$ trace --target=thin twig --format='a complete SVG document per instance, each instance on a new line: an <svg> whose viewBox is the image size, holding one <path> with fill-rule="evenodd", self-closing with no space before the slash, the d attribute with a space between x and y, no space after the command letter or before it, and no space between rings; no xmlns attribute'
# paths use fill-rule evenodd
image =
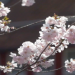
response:
<svg viewBox="0 0 75 75"><path fill-rule="evenodd" d="M36 22L38 22L30 23L31 24L26 25L19 28L18 28L12 31L9 32L7 33L2 33L2 34L0 34L0 35L4 35L5 34L11 33L28 26L27 27L37 23L36 24L43 21L46 19L41 20ZM73 16L65 16L69 18L69 17L73 17ZM71 25L75 24L75 22L72 23ZM61 16L60 16L61 17ZM74 17L75 17L75 16Z"/></svg>
<svg viewBox="0 0 75 75"><path fill-rule="evenodd" d="M64 66L61 67L56 69L46 71L42 71L38 73L45 72L50 72L58 70L63 68ZM33 71L31 70L27 69L27 71Z"/></svg>
<svg viewBox="0 0 75 75"><path fill-rule="evenodd" d="M25 66L25 68L19 71L16 75L17 75L29 67L35 64L36 64L39 59L41 55L46 49L49 45L51 43L49 43L42 52L37 59L36 62L30 65Z"/></svg>
<svg viewBox="0 0 75 75"><path fill-rule="evenodd" d="M51 71L55 71L63 68L64 66L61 67L56 69L50 70ZM45 72L47 72L46 70Z"/></svg>
<svg viewBox="0 0 75 75"><path fill-rule="evenodd" d="M23 0L19 0L18 2L8 7L10 8L16 5L22 1Z"/></svg>
<svg viewBox="0 0 75 75"><path fill-rule="evenodd" d="M46 60L44 59L40 61L38 61L38 60L32 64L27 66L23 69L19 71L16 75L17 75L26 69L31 66L44 60ZM39 59L41 55L49 45L51 43L49 43L44 50L43 50L38 59ZM49 58L51 56L48 57L45 59Z"/></svg>
<svg viewBox="0 0 75 75"><path fill-rule="evenodd" d="M46 58L41 60L41 61L37 61L37 63L42 62L44 60L51 58L50 57L57 49L62 43L64 41L61 41L59 45L55 47L55 49L53 53L49 56Z"/></svg>
<svg viewBox="0 0 75 75"><path fill-rule="evenodd" d="M13 69L19 71L22 69Z"/></svg>
<svg viewBox="0 0 75 75"><path fill-rule="evenodd" d="M28 65L17 73L16 75L17 75L29 67L39 62L41 62L46 59L50 58L50 57L57 49L62 43L64 41L60 41L60 44L57 46L56 47L53 53L48 57L40 61L38 61L40 57L45 50L48 46L47 44L47 46L42 52L39 56L36 62L30 65ZM19 28L17 30L21 28L23 28L31 25L39 22L43 21L45 20L43 20L33 23L27 25ZM52 71L58 70L64 67L61 67L57 69L49 70ZM43 72L47 72L49 71L45 71Z"/></svg>
<svg viewBox="0 0 75 75"><path fill-rule="evenodd" d="M8 34L16 31L23 28L30 26L34 24L36 24L45 20L42 20L32 23L26 25L16 29L7 33L4 33L0 34L1 35Z"/></svg>
<svg viewBox="0 0 75 75"><path fill-rule="evenodd" d="M28 66L23 69L17 72L16 75L17 75L22 72L30 66Z"/></svg>
<svg viewBox="0 0 75 75"><path fill-rule="evenodd" d="M41 55L46 49L49 45L51 43L49 43L42 52L39 56L37 60L37 61L32 64L27 66L23 69L19 71L16 75L17 75L29 67L37 63L41 62L46 59L50 58L50 57L53 53L48 57L40 61L38 61ZM59 45L54 49L57 50L57 48L62 44L62 40ZM55 52L55 51L54 50L54 52Z"/></svg>
<svg viewBox="0 0 75 75"><path fill-rule="evenodd" d="M50 44L50 42L41 53L37 59L36 61L37 63L43 53Z"/></svg>

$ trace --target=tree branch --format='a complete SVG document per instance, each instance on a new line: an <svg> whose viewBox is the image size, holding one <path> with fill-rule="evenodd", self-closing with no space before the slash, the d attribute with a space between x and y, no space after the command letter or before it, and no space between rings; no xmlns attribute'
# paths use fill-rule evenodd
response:
<svg viewBox="0 0 75 75"><path fill-rule="evenodd" d="M37 59L36 61L37 63L43 53L50 44L50 42L41 53Z"/></svg>
<svg viewBox="0 0 75 75"><path fill-rule="evenodd" d="M23 69L19 71L16 75L17 75L29 67L35 64L43 61L44 60L49 59L52 54L48 57L47 58L40 61L38 61L43 52L44 52L49 45L51 43L49 43L41 53L38 58L36 62L30 65L28 65ZM58 50L56 49L62 44L62 40L59 45L54 49ZM53 69L56 70L58 69Z"/></svg>
<svg viewBox="0 0 75 75"><path fill-rule="evenodd" d="M42 20L32 23L26 25L16 29L7 33L4 33L0 34L1 35L8 34L16 31L25 27L27 27L38 23L43 21L45 20Z"/></svg>
<svg viewBox="0 0 75 75"><path fill-rule="evenodd" d="M18 2L8 7L10 8L16 5L22 1L23 0L19 0Z"/></svg>
<svg viewBox="0 0 75 75"><path fill-rule="evenodd" d="M56 69L55 69L47 71L40 71L43 72L50 72L58 70L64 68L64 66L61 67ZM27 69L27 71L33 71L28 69Z"/></svg>

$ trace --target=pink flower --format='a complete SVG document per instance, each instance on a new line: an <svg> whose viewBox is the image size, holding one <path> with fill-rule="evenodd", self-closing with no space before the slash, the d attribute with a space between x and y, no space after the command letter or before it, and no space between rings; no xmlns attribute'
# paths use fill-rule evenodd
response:
<svg viewBox="0 0 75 75"><path fill-rule="evenodd" d="M57 36L58 36L58 30L55 26L54 29L50 29L48 32L44 32L40 31L39 34L40 32L40 37L38 38L43 39L46 41L51 42L55 41Z"/></svg>
<svg viewBox="0 0 75 75"><path fill-rule="evenodd" d="M63 16L60 18L61 23L62 22L63 23L69 20L68 19L68 18Z"/></svg>
<svg viewBox="0 0 75 75"><path fill-rule="evenodd" d="M16 55L16 53L12 53L12 51L9 56L11 57L15 57Z"/></svg>
<svg viewBox="0 0 75 75"><path fill-rule="evenodd" d="M24 62L24 60L22 56L18 56L14 53L11 52L10 57L14 58L13 59L12 61L16 62L19 64L23 64ZM13 63L14 62L12 62L12 63Z"/></svg>
<svg viewBox="0 0 75 75"><path fill-rule="evenodd" d="M42 31L49 31L50 27L50 25L48 24L43 24L43 26L41 28Z"/></svg>
<svg viewBox="0 0 75 75"><path fill-rule="evenodd" d="M35 43L37 50L38 48L37 55L37 56L40 55L40 54L44 49L47 45L48 43L44 40L42 40L38 39L38 41L37 39Z"/></svg>
<svg viewBox="0 0 75 75"><path fill-rule="evenodd" d="M70 72L71 74L74 70L75 72L75 59L74 61L71 57L70 62L67 60L65 62L66 71Z"/></svg>
<svg viewBox="0 0 75 75"><path fill-rule="evenodd" d="M0 10L0 17L4 16L8 16L6 15L10 12L10 8L6 7L4 7L4 5L1 1L1 3L0 7L1 5Z"/></svg>
<svg viewBox="0 0 75 75"><path fill-rule="evenodd" d="M46 70L49 66L50 68L54 63L53 64L54 59L50 59L50 60L43 62L41 62L41 66L45 68Z"/></svg>
<svg viewBox="0 0 75 75"><path fill-rule="evenodd" d="M49 18L48 16L45 20L45 23L51 25L56 23L55 19L54 18L49 16Z"/></svg>
<svg viewBox="0 0 75 75"><path fill-rule="evenodd" d="M74 44L75 44L75 26L74 25L70 27L67 31L64 36L69 42L69 43Z"/></svg>
<svg viewBox="0 0 75 75"><path fill-rule="evenodd" d="M35 54L37 50L36 46L31 42L27 41L21 44L23 45L19 48L21 49L18 48L19 54L26 57L29 57Z"/></svg>
<svg viewBox="0 0 75 75"><path fill-rule="evenodd" d="M22 0L22 6L30 6L34 4L35 2L35 0Z"/></svg>
<svg viewBox="0 0 75 75"><path fill-rule="evenodd" d="M58 29L58 34L57 38L59 41L62 37L63 39L66 32L66 30L65 26L62 26L62 27Z"/></svg>
<svg viewBox="0 0 75 75"><path fill-rule="evenodd" d="M15 62L18 62L16 63L21 65L24 64L24 60L22 56L17 56L13 59Z"/></svg>
<svg viewBox="0 0 75 75"><path fill-rule="evenodd" d="M29 61L29 65L31 61L32 62L35 57L38 50L37 49L35 45L36 44L31 43L33 42L27 41L21 44L23 45L19 47L21 48L18 48L18 52L20 55L20 57L21 55L24 61L24 63L28 63Z"/></svg>
<svg viewBox="0 0 75 75"><path fill-rule="evenodd" d="M58 19L56 19L56 21L55 26L59 27L63 27L61 26L65 25L66 21L68 21L68 18L67 18L63 16Z"/></svg>
<svg viewBox="0 0 75 75"><path fill-rule="evenodd" d="M2 20L0 20L0 28L3 28L4 26L4 24L2 24Z"/></svg>
<svg viewBox="0 0 75 75"><path fill-rule="evenodd" d="M9 26L5 26L1 28L1 31L10 32L10 27Z"/></svg>
<svg viewBox="0 0 75 75"><path fill-rule="evenodd" d="M46 51L43 53L48 57L49 56L54 52L55 48L56 47L49 47L51 48L48 47Z"/></svg>
<svg viewBox="0 0 75 75"><path fill-rule="evenodd" d="M42 71L41 67L37 67L31 70L34 72L41 72Z"/></svg>

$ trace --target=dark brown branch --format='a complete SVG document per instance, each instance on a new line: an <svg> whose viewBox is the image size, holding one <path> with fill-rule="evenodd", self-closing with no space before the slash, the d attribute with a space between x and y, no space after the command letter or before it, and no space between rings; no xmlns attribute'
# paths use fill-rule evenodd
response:
<svg viewBox="0 0 75 75"><path fill-rule="evenodd" d="M50 42L41 53L37 59L36 61L37 63L43 53L50 44Z"/></svg>
<svg viewBox="0 0 75 75"><path fill-rule="evenodd" d="M61 41L60 39L60 44L57 46L56 46L54 51L51 55L46 58L41 60L41 61L37 61L37 63L42 62L44 60L51 58L50 57L57 49L62 43L64 40Z"/></svg>
<svg viewBox="0 0 75 75"><path fill-rule="evenodd" d="M50 44L50 42L41 53L37 59L36 62L30 65L25 66L25 68L19 71L16 75L17 75L29 67L37 63L42 54Z"/></svg>

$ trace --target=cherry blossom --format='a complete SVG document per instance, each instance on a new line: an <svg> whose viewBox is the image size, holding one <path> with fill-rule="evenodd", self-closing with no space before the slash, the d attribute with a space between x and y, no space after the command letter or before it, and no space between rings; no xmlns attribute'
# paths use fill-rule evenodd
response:
<svg viewBox="0 0 75 75"><path fill-rule="evenodd" d="M1 31L10 32L10 27L9 26L5 26L1 28Z"/></svg>
<svg viewBox="0 0 75 75"><path fill-rule="evenodd" d="M0 66L0 71L1 69L4 73L8 72L12 72L12 70L16 68L17 67L19 67L16 65L20 65L20 68L24 67L23 70L27 69L27 71L30 67L31 71L36 72L40 72L44 70L42 68L46 69L52 66L53 64L54 66L54 59L50 59L50 56L55 55L58 51L59 53L61 52L65 49L63 48L68 48L69 43L74 44L75 44L75 27L74 25L70 26L69 24L67 29L66 22L69 19L63 16L60 17L55 14L54 15L53 17L50 16L45 19L45 22L41 28L41 30L39 32L39 36L37 40L33 43L34 42L27 41L23 42L21 46L17 49L18 53L13 53L11 52L9 56L12 58L12 62L7 62L7 65L5 66ZM6 17L9 12L10 12L10 8L4 6L4 5L1 1L0 3L0 17L5 16L1 21L0 19L0 28L2 32L11 32L11 29L15 29L15 27L9 27L8 25L11 21L12 20L8 20L10 19ZM66 71L70 72L71 74L74 70L75 72L75 61L74 59L70 59L70 63L67 59L65 62L65 65ZM35 0L22 0L22 6L32 6L35 2Z"/></svg>
<svg viewBox="0 0 75 75"><path fill-rule="evenodd" d="M41 72L42 70L43 69L39 66L40 64L43 68L47 69L47 68L52 66L53 64L54 66L54 59L45 60L47 59L45 58L52 56L50 55L55 55L58 51L59 53L65 49L63 48L67 48L69 44L69 42L67 38L66 36L65 38L65 35L68 36L66 35L69 29L67 31L66 27L65 22L66 24L67 18L65 17L61 17L56 19L53 17L48 17L47 19L46 17L45 24L44 23L42 27L41 26L41 31L38 33L40 33L40 37L38 37L38 39L33 43L29 41L26 41L21 44L23 45L18 48L18 55L14 53L10 53L12 54L10 55L13 59L13 61L14 61L22 67L23 63L24 64L32 65L32 67L31 65L32 71L37 72ZM33 65L32 64L36 62L37 61L41 61ZM50 42L50 44L47 48L47 46ZM60 24L59 21L57 19L61 20L60 21ZM53 47L49 46L52 45L53 45ZM59 24L60 26L57 25Z"/></svg>
<svg viewBox="0 0 75 75"><path fill-rule="evenodd" d="M65 25L66 21L69 21L67 20L69 19L64 16L61 17L57 19L56 20L56 24L54 24L58 27L63 27L61 26Z"/></svg>
<svg viewBox="0 0 75 75"><path fill-rule="evenodd" d="M10 24L11 20L6 20L9 18L5 17L1 20L0 21L0 28L2 32L11 32L9 31L16 28L14 26L10 27L7 25Z"/></svg>
<svg viewBox="0 0 75 75"><path fill-rule="evenodd" d="M2 20L0 20L0 28L3 28L4 26L4 24L2 24Z"/></svg>
<svg viewBox="0 0 75 75"><path fill-rule="evenodd" d="M65 62L65 66L67 71L71 73L74 71L75 71L75 60L71 58L70 61L70 63L67 59Z"/></svg>
<svg viewBox="0 0 75 75"><path fill-rule="evenodd" d="M73 24L67 31L65 35L65 36L69 42L69 43L74 44L75 44L75 26Z"/></svg>
<svg viewBox="0 0 75 75"><path fill-rule="evenodd" d="M22 0L22 6L32 6L35 2L35 0Z"/></svg>
<svg viewBox="0 0 75 75"><path fill-rule="evenodd" d="M37 53L38 57L39 55L47 45L49 43L44 40L37 39L35 42L35 45L38 50Z"/></svg>
<svg viewBox="0 0 75 75"><path fill-rule="evenodd" d="M45 20L45 23L51 25L56 23L56 19L55 21L54 17L49 17L51 16L47 17Z"/></svg>
<svg viewBox="0 0 75 75"><path fill-rule="evenodd" d="M55 64L53 63L54 59L50 59L47 61L41 62L42 68L43 66L46 70L49 66L50 67Z"/></svg>
<svg viewBox="0 0 75 75"><path fill-rule="evenodd" d="M54 59L48 59L50 60L45 59L51 56L51 55L55 55L58 51L59 53L65 49L63 48L67 48L69 44L69 41L67 37L69 36L66 36L70 34L68 34L70 28L71 30L73 28L74 30L74 27L69 28L67 31L66 26L65 24L67 20L67 18L63 17L62 17L56 19L53 17L48 17L47 19L46 17L45 23L41 28L40 35L37 40L33 43L29 41L26 41L21 44L23 45L18 48L18 54L12 53L11 51L10 57L14 58L11 60L13 61L19 65L20 65L21 68L24 64L31 65L33 66L31 66L33 72L41 72L42 70L41 66L42 67L46 69L49 67L52 67L50 66L54 65ZM60 20L60 24L58 20L58 19ZM12 71L12 69L8 70L11 71ZM5 70L6 71L7 71L6 67ZM31 64L35 64L33 65ZM52 45L54 46L51 46Z"/></svg>
<svg viewBox="0 0 75 75"><path fill-rule="evenodd" d="M31 70L34 72L41 72L42 71L41 67L37 67Z"/></svg>
<svg viewBox="0 0 75 75"><path fill-rule="evenodd" d="M43 32L45 31L41 32L40 30L39 34L40 32L40 37L38 38L43 39L44 39L44 40L52 42L56 40L56 38L58 35L58 30L55 26L52 30L51 27L48 32Z"/></svg>
<svg viewBox="0 0 75 75"><path fill-rule="evenodd" d="M50 25L48 24L43 24L43 26L41 28L42 31L47 31L48 32L50 28Z"/></svg>
<svg viewBox="0 0 75 75"><path fill-rule="evenodd" d="M17 68L17 62L16 64L13 60L10 64L10 62L7 62L7 66L0 66L0 71L1 69L4 73L8 72L6 73L11 72L12 72L13 68L14 70L16 66Z"/></svg>
<svg viewBox="0 0 75 75"><path fill-rule="evenodd" d="M32 42L28 41L21 44L23 45L19 48L21 49L18 48L19 54L23 56L24 57L25 56L26 57L30 57L34 55L35 55L36 51L37 51L36 47ZM23 49L23 50L22 51L22 49Z"/></svg>
<svg viewBox="0 0 75 75"><path fill-rule="evenodd" d="M10 12L10 8L6 7L4 7L4 5L1 1L0 4L0 17L4 16L8 16L6 15Z"/></svg>

